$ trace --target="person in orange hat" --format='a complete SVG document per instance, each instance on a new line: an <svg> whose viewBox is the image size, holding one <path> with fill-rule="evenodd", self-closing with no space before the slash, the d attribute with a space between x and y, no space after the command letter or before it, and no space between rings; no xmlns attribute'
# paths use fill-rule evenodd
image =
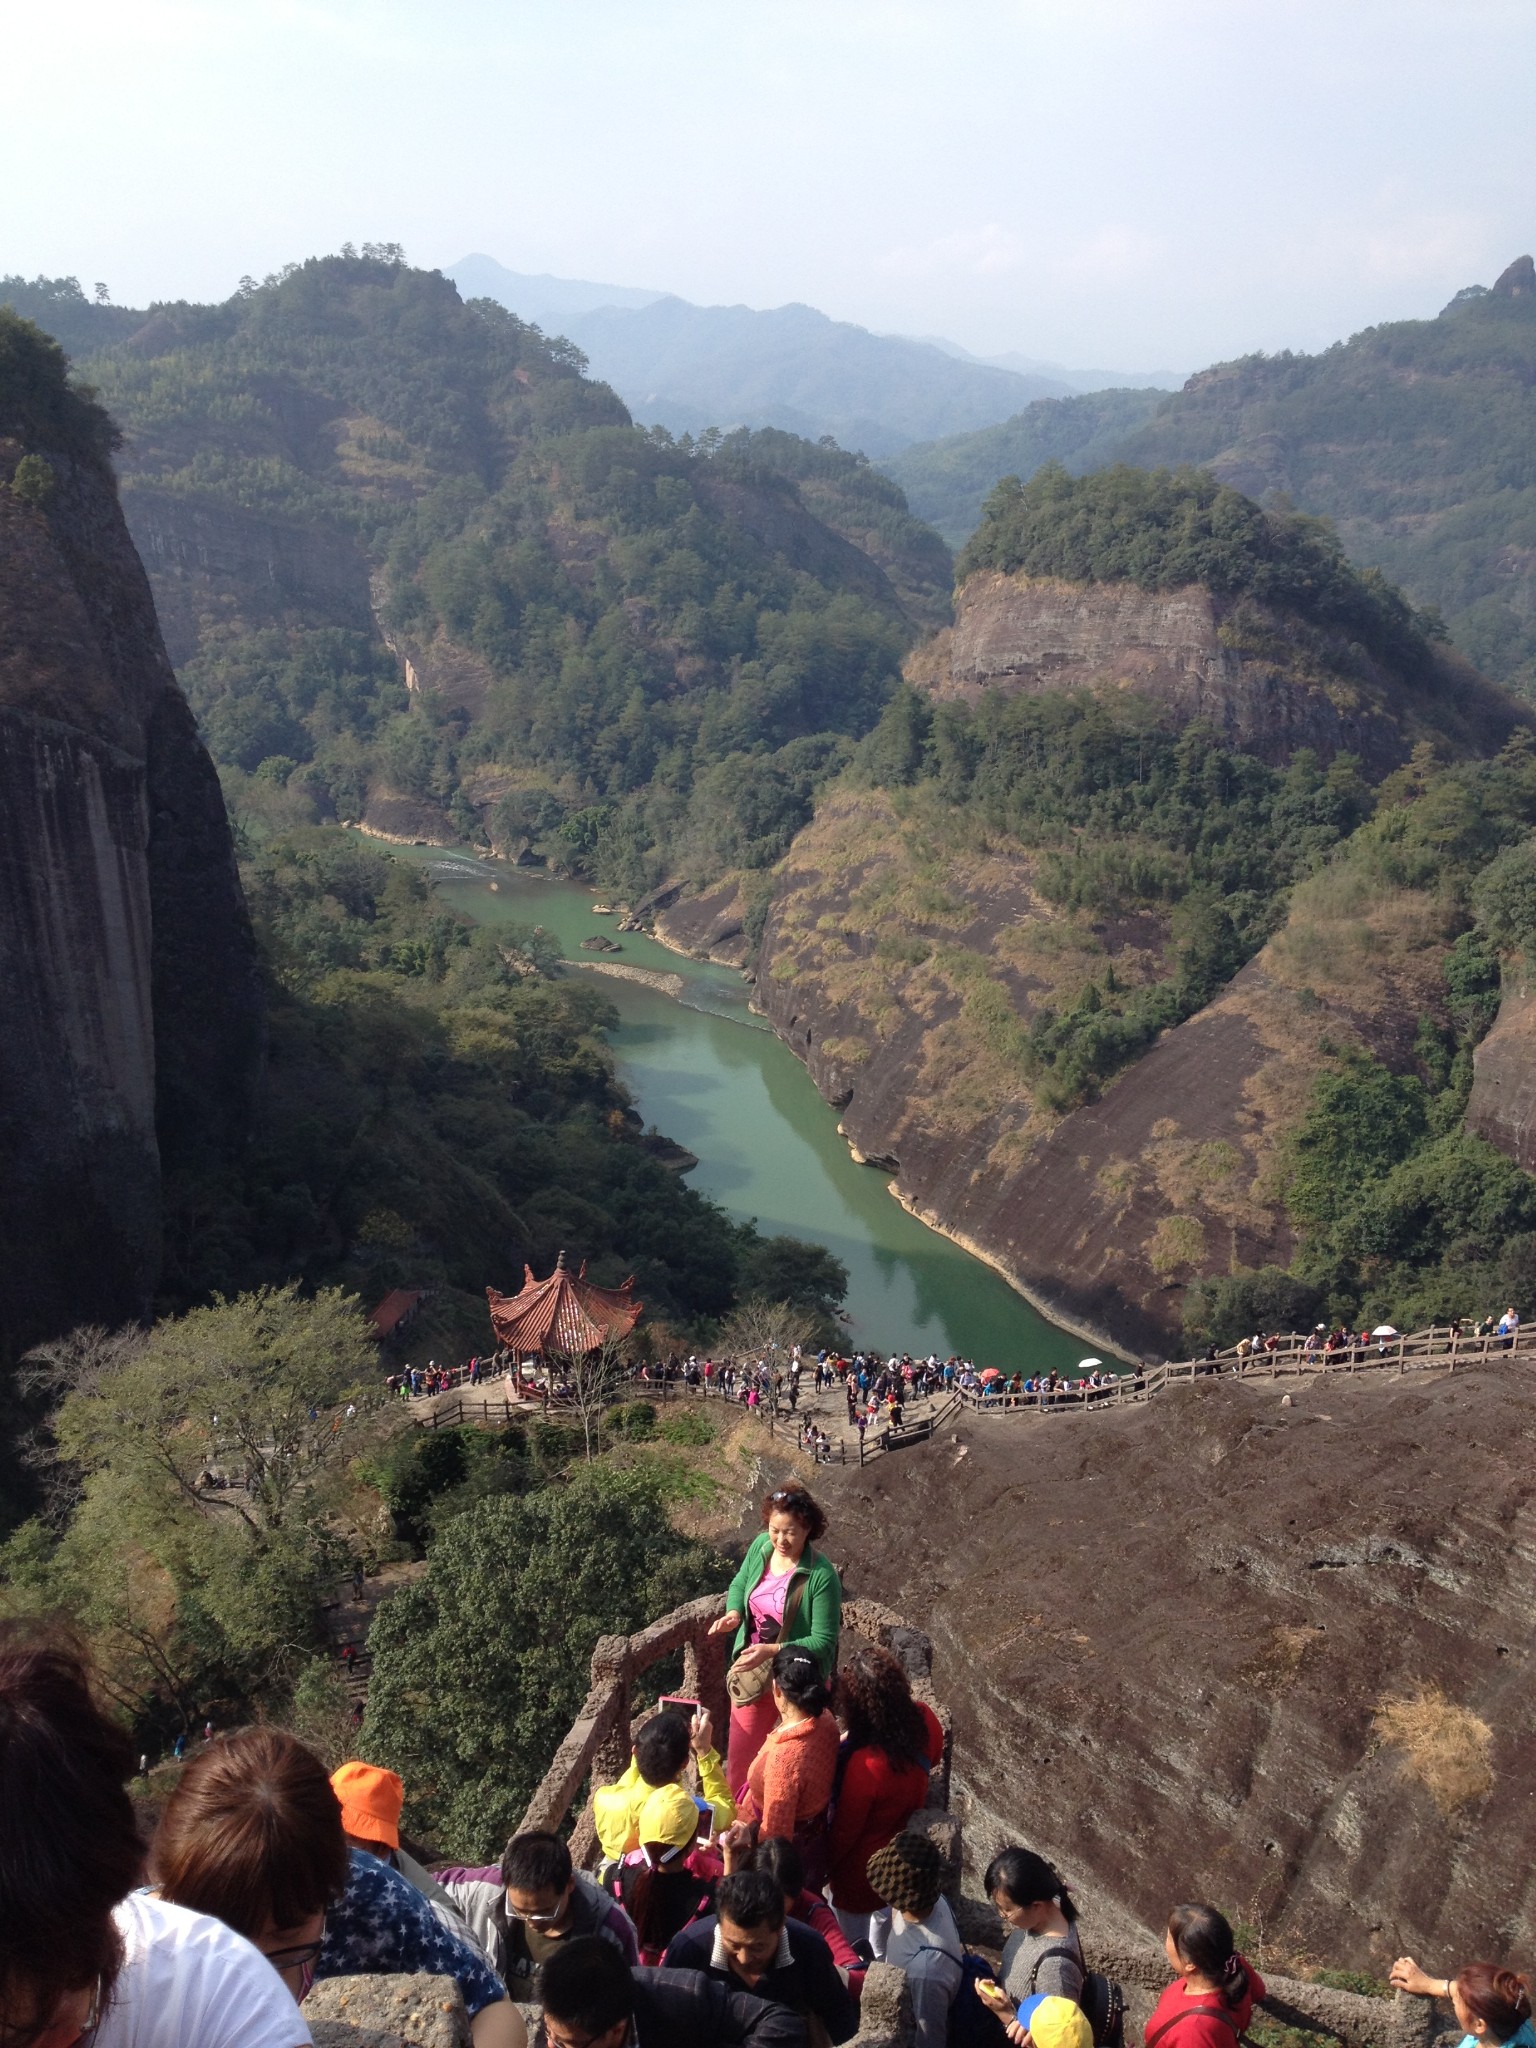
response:
<svg viewBox="0 0 1536 2048"><path fill-rule="evenodd" d="M420 1862L400 1847L399 1821L403 1810L403 1780L394 1772L359 1761L347 1761L331 1774L330 1783L341 1807L343 1828L349 1846L364 1851L393 1868L428 1902L439 1921L453 1933L471 1942L483 1955L486 1951L449 1893Z"/></svg>

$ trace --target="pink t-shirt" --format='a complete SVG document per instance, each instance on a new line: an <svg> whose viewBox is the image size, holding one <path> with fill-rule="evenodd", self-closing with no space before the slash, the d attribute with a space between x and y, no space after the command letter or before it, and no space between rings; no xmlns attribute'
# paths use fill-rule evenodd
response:
<svg viewBox="0 0 1536 2048"><path fill-rule="evenodd" d="M761 1640L761 1623L772 1622L781 1632L788 1591L794 1578L793 1571L775 1575L766 1569L749 1597L749 1611L752 1621L751 1640Z"/></svg>

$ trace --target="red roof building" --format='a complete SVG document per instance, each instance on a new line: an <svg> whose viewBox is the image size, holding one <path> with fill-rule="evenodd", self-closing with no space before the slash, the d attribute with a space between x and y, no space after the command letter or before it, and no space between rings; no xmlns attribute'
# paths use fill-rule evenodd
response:
<svg viewBox="0 0 1536 2048"><path fill-rule="evenodd" d="M632 1299L633 1276L616 1288L602 1288L585 1280L585 1261L576 1275L569 1273L562 1250L550 1278L537 1282L530 1266L525 1265L525 1285L516 1297L504 1296L491 1287L486 1289L492 1325L498 1343L518 1356L532 1356L554 1351L580 1357L600 1347L609 1337L627 1337L637 1322L644 1305Z"/></svg>
<svg viewBox="0 0 1536 2048"><path fill-rule="evenodd" d="M411 1320L424 1297L424 1291L396 1289L387 1294L368 1318L376 1339L383 1341L395 1334Z"/></svg>

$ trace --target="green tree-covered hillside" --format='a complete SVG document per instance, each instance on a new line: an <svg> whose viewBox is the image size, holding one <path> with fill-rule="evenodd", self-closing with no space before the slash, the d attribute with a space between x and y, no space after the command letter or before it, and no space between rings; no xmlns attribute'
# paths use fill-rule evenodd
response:
<svg viewBox="0 0 1536 2048"><path fill-rule="evenodd" d="M917 510L957 541L996 480L1058 459L1075 472L1116 462L1148 466L1202 465L1261 502L1284 501L1333 521L1353 561L1380 568L1418 604L1438 607L1458 647L1487 674L1530 692L1536 685L1536 275L1524 257L1491 289L1471 286L1435 317L1372 327L1316 355L1257 355L1207 369L1139 422L1115 422L1104 393L1091 400L1043 401L1004 426L905 453L888 465Z"/></svg>
<svg viewBox="0 0 1536 2048"><path fill-rule="evenodd" d="M637 430L611 390L586 378L578 352L383 248L296 265L218 306L158 305L123 339L62 281L25 286L29 311L66 322L76 345L102 337L80 364L123 430L124 507L152 579L171 651L216 757L227 770L290 789L316 819L362 817L411 837L455 831L541 852L632 893L680 864L699 873L773 860L808 814L813 791L879 716L916 627L944 617L951 572L943 543L907 513L900 490L857 456L775 432L673 438Z"/></svg>

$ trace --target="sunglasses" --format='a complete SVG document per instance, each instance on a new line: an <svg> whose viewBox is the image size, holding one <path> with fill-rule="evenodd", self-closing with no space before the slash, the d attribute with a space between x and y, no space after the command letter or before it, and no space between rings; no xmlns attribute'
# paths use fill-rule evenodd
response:
<svg viewBox="0 0 1536 2048"><path fill-rule="evenodd" d="M566 1901L562 1900L561 1904L552 1911L545 1913L525 1913L514 1907L508 1902L505 1907L506 1916L510 1920L524 1923L536 1928L551 1926L561 1918L566 1909ZM0 2044L0 2048L4 2048L4 2044Z"/></svg>

